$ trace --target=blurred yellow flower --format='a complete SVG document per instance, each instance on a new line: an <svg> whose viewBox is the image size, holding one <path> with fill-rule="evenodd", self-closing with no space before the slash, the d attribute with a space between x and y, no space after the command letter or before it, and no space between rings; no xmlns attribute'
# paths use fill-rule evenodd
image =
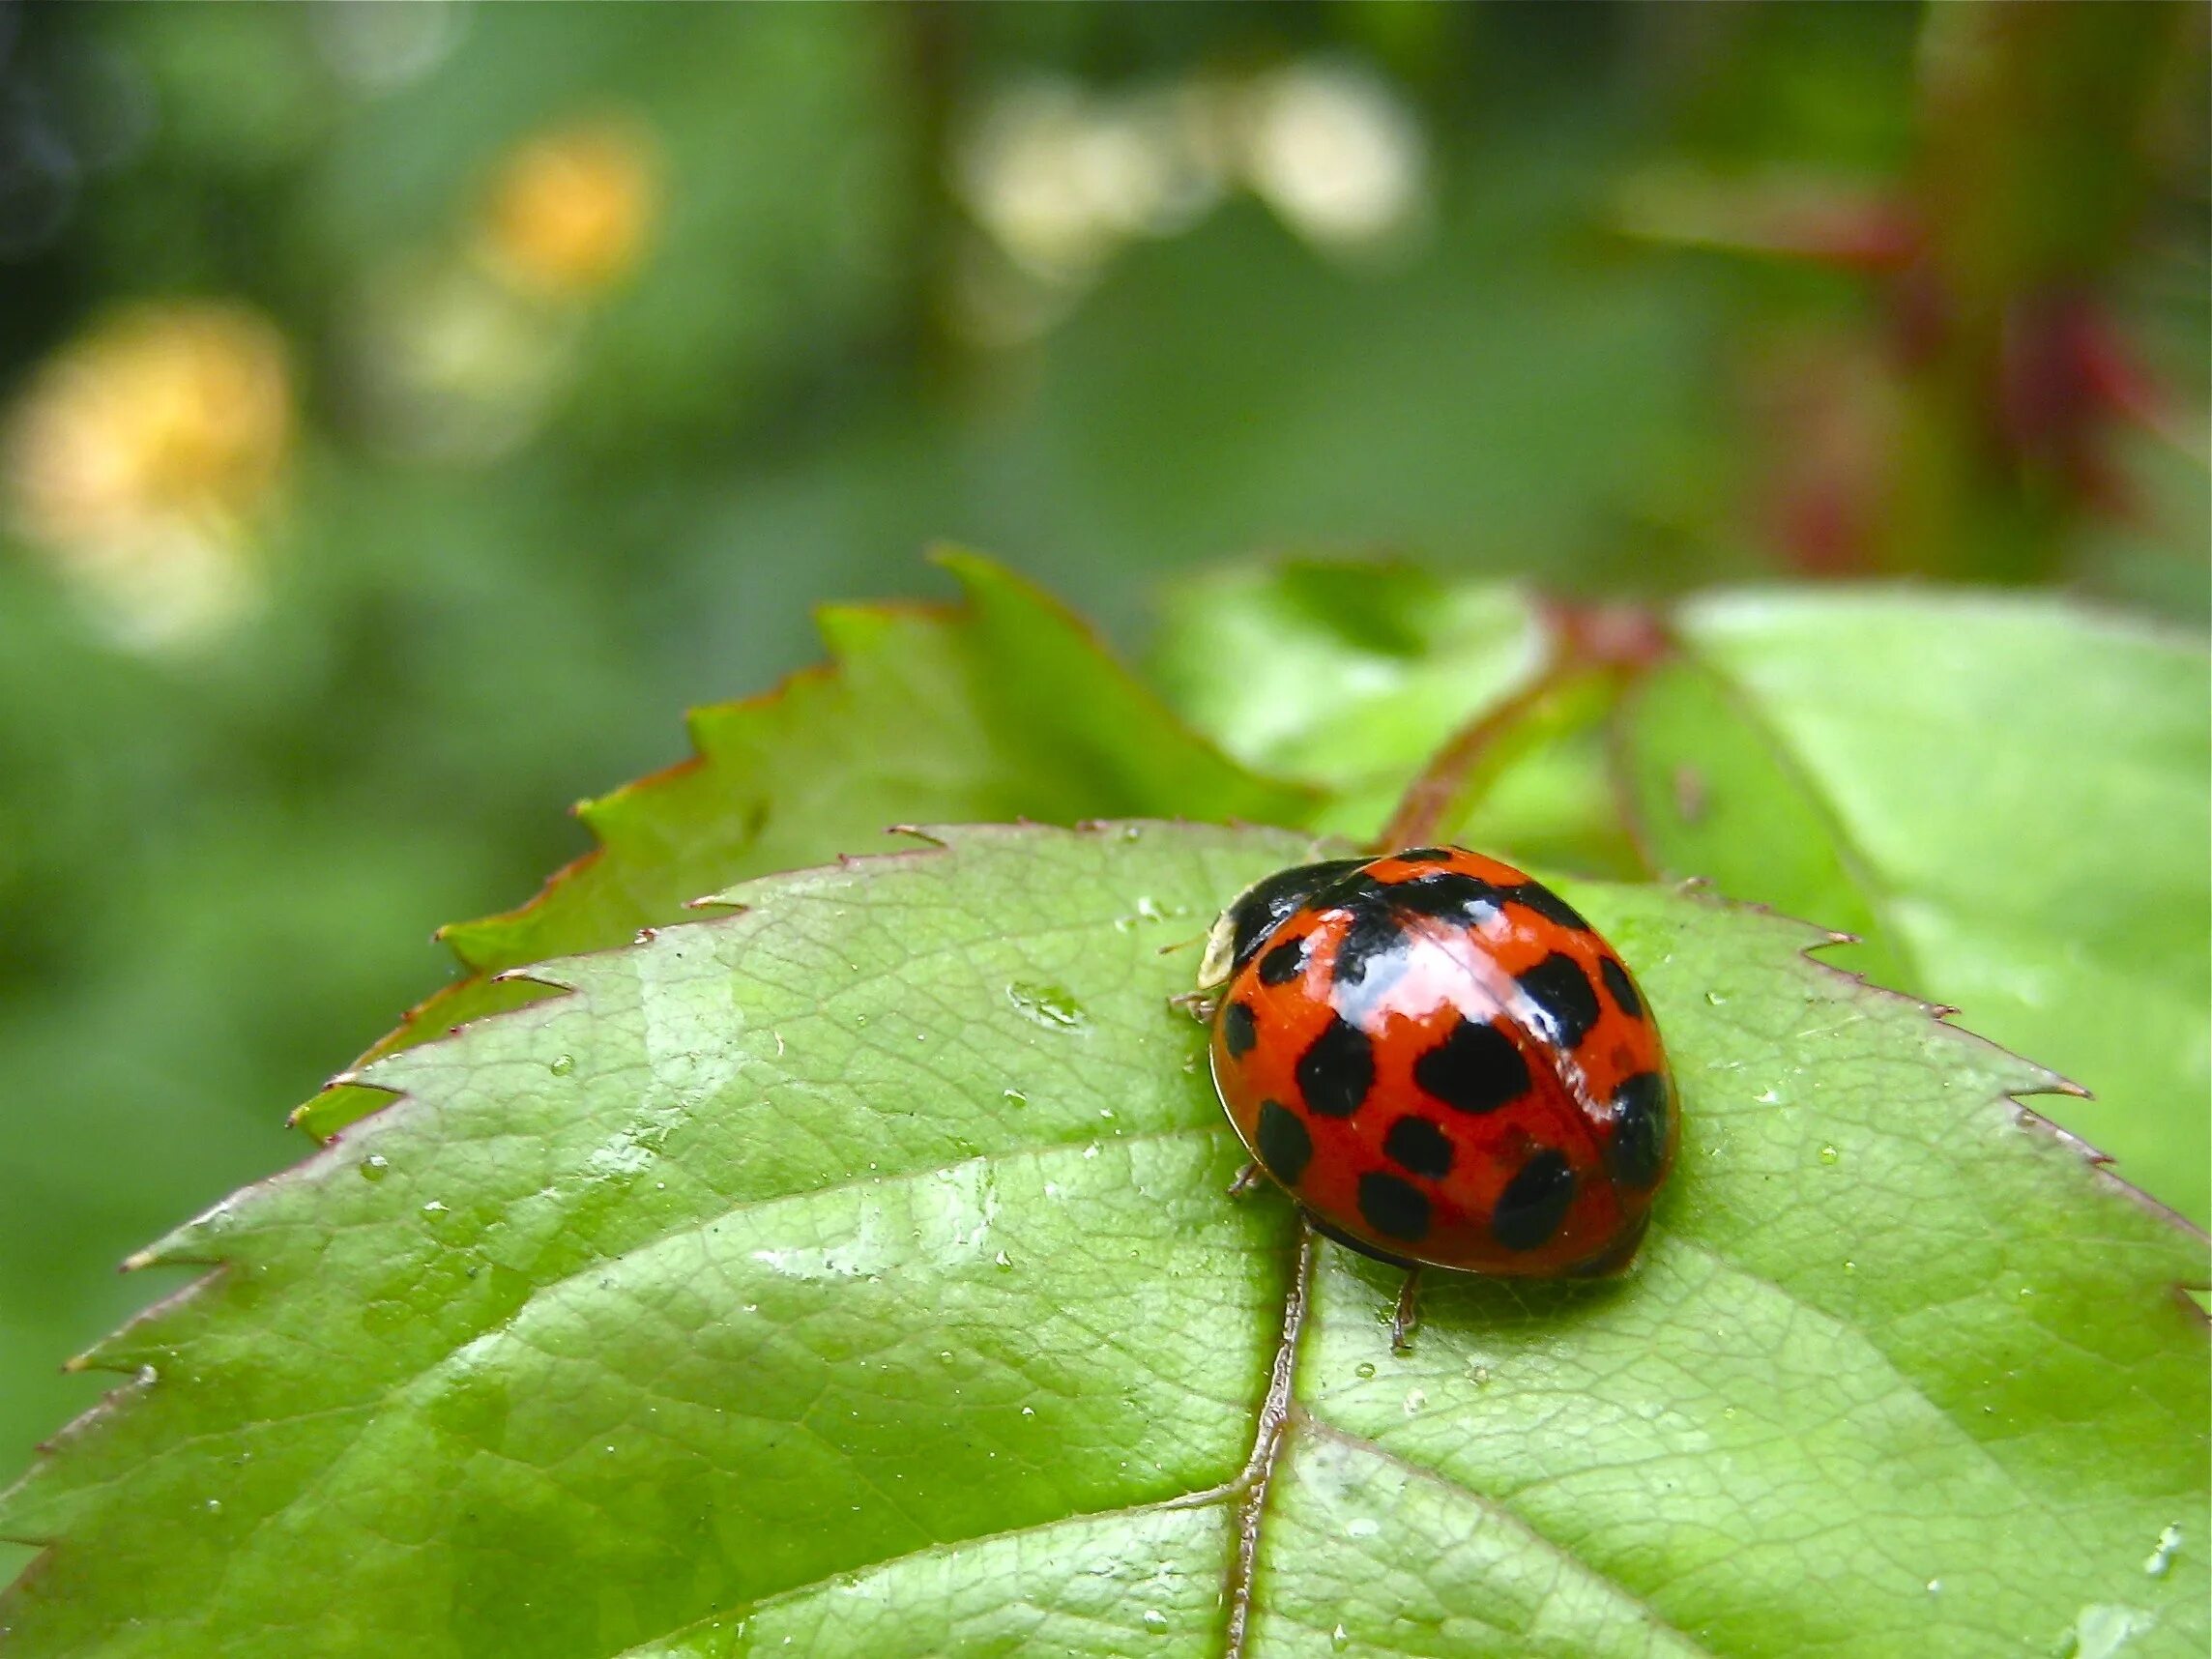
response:
<svg viewBox="0 0 2212 1659"><path fill-rule="evenodd" d="M498 164L485 200L480 229L480 242L494 269L520 288L560 297L584 297L617 282L636 267L651 238L660 209L658 157L649 134L629 123L597 119L557 128L521 142Z"/></svg>
<svg viewBox="0 0 2212 1659"><path fill-rule="evenodd" d="M13 524L84 590L131 644L160 645L206 635L247 609L259 588L250 559L252 531L273 501L293 433L294 408L283 342L274 327L255 312L232 304L191 301L145 305L117 314L60 351L35 374L0 428L0 471Z"/></svg>

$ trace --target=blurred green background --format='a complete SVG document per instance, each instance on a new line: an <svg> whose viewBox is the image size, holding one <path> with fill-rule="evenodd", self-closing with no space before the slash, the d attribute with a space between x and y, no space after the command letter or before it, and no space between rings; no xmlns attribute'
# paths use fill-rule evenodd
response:
<svg viewBox="0 0 2212 1659"><path fill-rule="evenodd" d="M564 804L681 756L683 707L755 690L816 655L807 611L821 599L943 591L918 550L949 536L1026 568L1141 652L1147 593L1199 563L1272 550L1388 554L1618 593L1789 573L2051 583L2200 632L2208 615L2206 15L2187 6L1205 6L587 8L406 6L43 8L0 3L0 1480L100 1385L55 1366L160 1289L107 1271L130 1248L305 1150L282 1117L448 974L432 927L512 904L586 843Z"/></svg>

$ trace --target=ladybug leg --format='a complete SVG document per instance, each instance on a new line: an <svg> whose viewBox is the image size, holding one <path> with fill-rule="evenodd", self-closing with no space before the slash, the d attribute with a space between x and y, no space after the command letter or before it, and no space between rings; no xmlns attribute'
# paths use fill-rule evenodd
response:
<svg viewBox="0 0 2212 1659"><path fill-rule="evenodd" d="M1219 1000L1212 990L1198 990L1179 994L1168 998L1169 1004L1187 1012L1201 1025L1210 1025L1218 1009Z"/></svg>
<svg viewBox="0 0 2212 1659"><path fill-rule="evenodd" d="M1420 1266L1414 1266L1409 1267L1402 1285L1391 1322L1391 1347L1393 1353L1402 1355L1412 1352L1412 1336L1418 1327L1418 1289L1420 1278Z"/></svg>
<svg viewBox="0 0 2212 1659"><path fill-rule="evenodd" d="M1259 1163L1255 1160L1245 1162L1227 1189L1227 1194L1233 1198L1241 1196L1258 1184L1261 1173Z"/></svg>

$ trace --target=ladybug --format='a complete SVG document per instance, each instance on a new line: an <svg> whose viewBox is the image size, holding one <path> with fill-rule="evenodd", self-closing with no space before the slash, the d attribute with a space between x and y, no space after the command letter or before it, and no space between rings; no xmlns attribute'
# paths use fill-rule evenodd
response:
<svg viewBox="0 0 2212 1659"><path fill-rule="evenodd" d="M1652 1201L1672 1163L1677 1133L1674 1094L1659 1033L1632 974L1585 918L1552 890L1507 863L1456 847L1419 847L1366 859L1335 859L1283 870L1245 889L1215 922L1199 976L1210 1012L1212 1075L1227 1114L1254 1161L1302 1207L1319 1233L1411 1272L1394 1331L1400 1347L1412 1319L1413 1274L1423 1266L1507 1277L1612 1276L1626 1269L1644 1237Z"/></svg>

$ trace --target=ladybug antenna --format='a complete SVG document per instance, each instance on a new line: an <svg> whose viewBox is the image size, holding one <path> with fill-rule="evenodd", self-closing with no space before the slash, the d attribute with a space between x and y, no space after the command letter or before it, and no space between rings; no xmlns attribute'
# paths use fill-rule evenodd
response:
<svg viewBox="0 0 2212 1659"><path fill-rule="evenodd" d="M1201 933L1158 947L1156 953L1163 955L1171 954L1205 943L1209 936L1206 933Z"/></svg>

